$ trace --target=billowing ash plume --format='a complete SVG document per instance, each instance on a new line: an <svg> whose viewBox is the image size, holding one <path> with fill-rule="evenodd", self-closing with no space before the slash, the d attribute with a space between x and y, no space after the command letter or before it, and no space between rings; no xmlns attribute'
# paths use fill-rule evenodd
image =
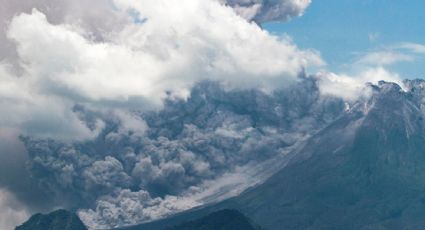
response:
<svg viewBox="0 0 425 230"><path fill-rule="evenodd" d="M0 105L15 116L0 116L0 124L19 128L23 132L40 136L67 139L79 139L92 138L97 135L102 128L102 123L97 123L95 129L88 129L80 123L70 109L77 103L84 104L96 109L149 109L161 107L165 98L185 98L193 85L197 82L204 80L220 81L229 88L259 88L267 92L286 85L296 80L298 74L305 66L319 66L324 63L314 51L300 50L288 40L278 38L270 35L257 26L237 16L231 9L211 0L191 0L184 3L172 1L135 1L115 0L116 7L118 12L134 12L133 21L120 27L120 30L99 41L92 39L83 28L74 24L54 24L45 13L35 9L30 13L20 14L11 19L7 29L7 38L15 44L21 71L21 77L16 77L12 64L4 62L0 63L0 81L2 89Z"/></svg>
<svg viewBox="0 0 425 230"><path fill-rule="evenodd" d="M323 99L320 95L314 79L307 79L295 87L268 95L257 90L225 91L216 83L206 82L196 86L187 101L168 101L162 111L138 113L131 116L143 118L149 128L143 134L134 130L123 128L122 124L101 114L91 114L104 120L105 128L95 140L69 144L51 140L42 140L31 138L24 138L31 160L30 170L44 188L60 200L69 201L68 206L86 209L80 211L80 216L89 226L101 228L125 225L156 219L201 204L204 197L200 194L207 188L204 181L217 181L224 175L235 172L241 167L251 164L257 164L281 156L289 148L338 116L344 109L343 101L336 99ZM83 115L93 113L80 106L73 110ZM309 90L310 94L302 93ZM236 183L245 183L241 180Z"/></svg>
<svg viewBox="0 0 425 230"><path fill-rule="evenodd" d="M41 0L18 1L0 0L0 106L4 112L0 114L0 136L14 139L0 142L0 172L0 189L5 187L29 208L23 214L60 206L67 208L80 209L80 215L88 225L99 228L126 225L158 218L201 204L234 195L267 176L275 167L273 160L280 159L299 142L335 118L344 108L342 101L325 95L338 96L351 100L357 98L366 77L355 80L326 73L321 74L319 78L306 78L303 73L306 68L323 66L324 62L316 51L299 49L290 39L273 36L253 22L286 21L302 14L311 1L305 0L188 0L182 1L160 0L95 0L91 1ZM355 86L349 90L341 90L341 86ZM20 135L26 149L16 140Z"/></svg>
<svg viewBox="0 0 425 230"><path fill-rule="evenodd" d="M168 118L169 124L160 124L160 116L184 117L180 107L198 82L207 80L220 82L226 90L239 89L256 89L267 93L294 83L302 69L311 66L320 66L325 64L314 50L300 50L289 39L272 36L250 21L285 20L300 14L308 4L294 1L234 2L221 2L217 0L194 0L180 1L158 0L92 0L34 0L22 1L0 0L0 106L4 112L0 115L0 162L0 189L5 188L27 207L22 213L45 211L57 206L92 209L85 212L87 221L106 226L120 225L157 218L164 214L187 208L197 204L192 195L205 196L208 192L200 189L231 170L228 166L239 167L257 158L261 161L275 154L264 152L262 156L253 154L254 150L269 150L267 145L279 148L290 140L270 136L274 129L258 130L252 118L227 111L215 117L217 123L209 124L210 128L188 121L176 123ZM1 213L0 226L11 228L18 223L6 213ZM125 208L127 200L144 200L132 210ZM249 11L253 4L257 10L255 18L245 16L242 7ZM105 222L111 210L119 210L120 219L111 218L110 222ZM29 154L17 137L22 135ZM170 103L162 110L164 99ZM146 112L153 109L158 112L150 114ZM208 107L211 113L215 107Z"/></svg>

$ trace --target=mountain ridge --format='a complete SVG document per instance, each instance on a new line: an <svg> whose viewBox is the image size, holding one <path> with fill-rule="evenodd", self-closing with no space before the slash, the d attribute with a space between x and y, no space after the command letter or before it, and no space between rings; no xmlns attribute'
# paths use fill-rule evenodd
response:
<svg viewBox="0 0 425 230"><path fill-rule="evenodd" d="M300 150L300 155L284 168L259 186L249 189L238 196L212 206L186 212L163 221L165 225L170 221L197 216L196 212L207 212L221 208L237 208L260 225L271 229L418 229L424 224L425 210L425 198L420 191L425 191L425 130L423 118L424 80L406 81L407 90L402 89L399 85L382 81L375 85L370 85L373 93L368 99L354 103L346 113L308 140ZM154 226L162 224L158 222L139 226L131 229L155 229Z"/></svg>

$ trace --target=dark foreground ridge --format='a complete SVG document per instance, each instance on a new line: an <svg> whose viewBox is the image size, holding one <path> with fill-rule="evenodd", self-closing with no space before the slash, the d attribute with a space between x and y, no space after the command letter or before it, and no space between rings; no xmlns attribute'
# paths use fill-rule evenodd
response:
<svg viewBox="0 0 425 230"><path fill-rule="evenodd" d="M20 226L16 227L15 230L88 230L85 226L81 221L76 214L70 212L65 210L58 210L48 214L36 214L32 216L29 220Z"/></svg>
<svg viewBox="0 0 425 230"><path fill-rule="evenodd" d="M226 209L219 211L215 212L196 220L183 223L174 227L166 228L166 230L227 230L260 230L262 229L251 222L250 220L237 210Z"/></svg>

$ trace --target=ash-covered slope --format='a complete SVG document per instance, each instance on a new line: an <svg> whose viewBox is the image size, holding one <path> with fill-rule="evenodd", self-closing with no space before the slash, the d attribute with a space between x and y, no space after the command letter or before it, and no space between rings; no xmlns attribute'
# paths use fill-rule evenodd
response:
<svg viewBox="0 0 425 230"><path fill-rule="evenodd" d="M397 84L381 82L377 85L370 85L373 92L369 99L357 102L342 116L307 141L304 146L297 150L297 156L284 168L262 184L243 193L239 196L212 206L189 212L161 221L139 226L131 229L158 229L162 226L188 219L222 208L236 208L263 227L273 230L290 229L422 229L425 224L425 158L424 81L406 81L407 91L403 91Z"/></svg>

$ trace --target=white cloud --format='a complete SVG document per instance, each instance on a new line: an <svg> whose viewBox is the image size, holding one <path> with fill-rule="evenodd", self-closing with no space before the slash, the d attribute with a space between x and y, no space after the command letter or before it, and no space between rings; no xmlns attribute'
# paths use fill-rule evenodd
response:
<svg viewBox="0 0 425 230"><path fill-rule="evenodd" d="M373 68L367 69L354 76L343 74L338 74L330 72L321 72L317 74L319 82L319 87L321 94L326 95L337 96L349 101L353 101L361 97L368 97L371 93L366 86L366 83L372 83L376 84L378 81L382 80L399 84L403 89L403 84L400 76L394 73L388 71L381 67Z"/></svg>
<svg viewBox="0 0 425 230"><path fill-rule="evenodd" d="M124 101L131 97L140 97L158 106L169 91L176 96L186 96L193 83L204 79L221 80L231 87L260 87L268 89L283 85L295 78L302 68L308 65L322 65L322 60L312 51L301 51L288 41L279 39L262 30L256 24L251 24L235 15L231 9L209 0L177 2L173 1L132 1L116 0L117 5L124 10L131 9L138 12L139 17L148 19L143 24L129 24L112 42L95 42L87 39L74 27L67 25L53 25L48 22L44 14L35 10L30 15L26 14L15 17L10 26L8 34L17 44L19 56L25 64L25 69L31 77L31 81L49 93L58 93L71 95L88 100L113 100Z"/></svg>
<svg viewBox="0 0 425 230"><path fill-rule="evenodd" d="M400 43L398 44L388 45L380 47L374 51L367 52L359 56L355 62L353 63L355 67L362 66L388 66L403 62L414 62L421 58L425 52L425 45L420 44L416 43Z"/></svg>
<svg viewBox="0 0 425 230"><path fill-rule="evenodd" d="M122 28L122 26L129 23L132 19L128 12L118 11L111 0L93 0L89 1L81 0L28 0L22 1L0 0L0 37L0 60L5 59L15 62L16 54L14 45L6 38L5 34L7 23L11 21L13 16L23 12L30 13L34 7L45 13L50 21L54 24L59 24L66 23L77 24L87 32L86 35L97 40L107 40ZM223 3L228 3L238 12L246 18L251 19L255 17L258 22L271 20L286 21L293 17L300 16L310 3L310 0L280 0L276 1L264 0L217 0Z"/></svg>
<svg viewBox="0 0 425 230"><path fill-rule="evenodd" d="M411 52L419 54L425 54L425 45L416 43L401 43L403 44L396 46L400 49L405 49Z"/></svg>
<svg viewBox="0 0 425 230"><path fill-rule="evenodd" d="M6 65L0 63L0 105L6 112L2 113L0 117L0 126L3 128L20 129L21 134L28 135L33 134L45 138L70 139L84 139L94 137L101 128L101 124L99 123L98 129L93 131L88 129L75 115L70 108L73 103L67 100L42 94L38 90L32 83L32 79L22 78L17 77L11 74Z"/></svg>
<svg viewBox="0 0 425 230"><path fill-rule="evenodd" d="M7 38L6 33L8 25L12 20L14 16L24 13L31 13L32 9L36 8L45 13L52 24L57 24L68 23L77 25L85 30L85 36L99 41L106 40L120 29L124 25L128 23L132 20L128 13L115 10L113 5L110 0L92 0L88 1L82 0L28 0L22 1L4 0L0 0L0 61L5 60L13 64L13 69L19 75L22 71L19 65L20 60L16 52L16 47L14 43Z"/></svg>
<svg viewBox="0 0 425 230"><path fill-rule="evenodd" d="M4 62L0 65L1 97L0 103L5 110L10 111L0 117L0 125L18 127L26 134L65 139L84 139L94 137L104 126L99 120L95 130L89 130L71 109L75 103L81 103L96 109L106 108L111 109L124 107L131 109L150 109L160 107L164 98L173 97L185 98L194 83L204 80L216 80L230 88L258 88L268 91L290 84L305 66L319 66L324 63L316 52L307 50L299 50L289 39L275 37L264 31L254 23L250 23L235 14L232 8L228 8L213 0L191 0L183 2L161 0L157 1L149 0L137 1L115 0L120 12L132 12L142 20L147 19L142 23L127 23L112 35L108 33L108 39L94 40L87 36L86 30L77 23L69 24L51 24L45 14L35 9L29 14L19 14L12 19L7 32L8 38L15 42L19 62L23 70L21 77L16 77L11 67ZM69 18L67 22L75 22Z"/></svg>
<svg viewBox="0 0 425 230"><path fill-rule="evenodd" d="M411 61L415 60L410 56L406 54L401 53L394 51L378 51L376 52L372 52L368 53L360 58L357 62L357 64L368 65L372 65L381 66L390 65L401 62Z"/></svg>

